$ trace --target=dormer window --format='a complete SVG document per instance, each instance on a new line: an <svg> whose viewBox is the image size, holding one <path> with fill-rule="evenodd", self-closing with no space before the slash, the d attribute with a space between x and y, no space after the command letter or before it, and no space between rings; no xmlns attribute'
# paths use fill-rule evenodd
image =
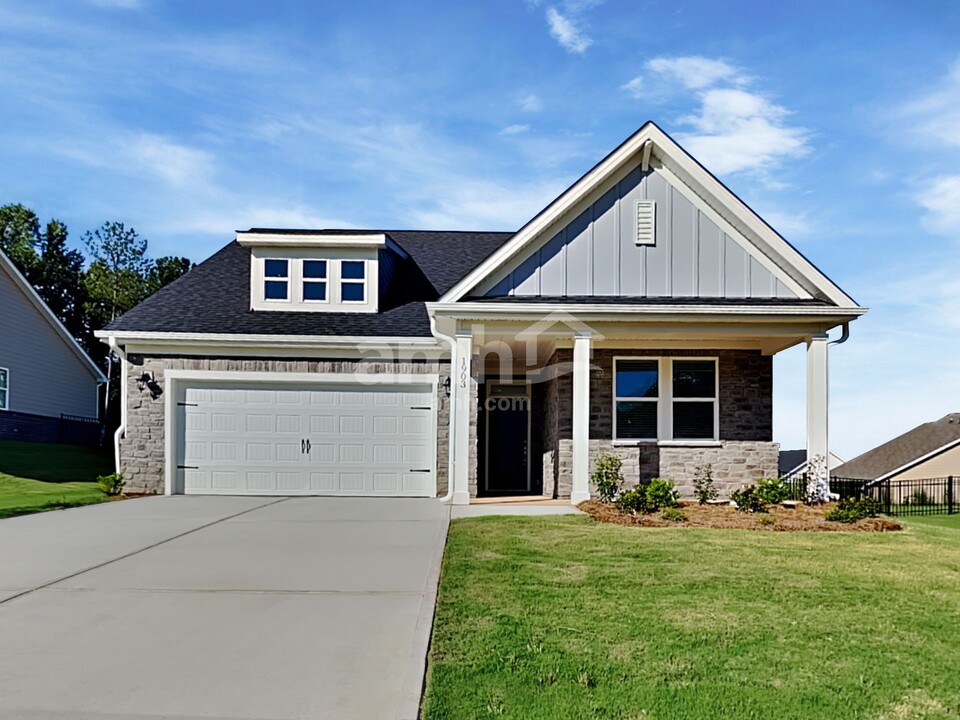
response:
<svg viewBox="0 0 960 720"><path fill-rule="evenodd" d="M302 296L303 302L328 302L328 260L303 260L303 275Z"/></svg>
<svg viewBox="0 0 960 720"><path fill-rule="evenodd" d="M287 301L289 297L289 259L264 259L264 298L269 301Z"/></svg>
<svg viewBox="0 0 960 720"><path fill-rule="evenodd" d="M365 262L361 260L343 260L341 264L340 282L341 292L341 302L348 303L365 303L365 287L366 283L365 272Z"/></svg>

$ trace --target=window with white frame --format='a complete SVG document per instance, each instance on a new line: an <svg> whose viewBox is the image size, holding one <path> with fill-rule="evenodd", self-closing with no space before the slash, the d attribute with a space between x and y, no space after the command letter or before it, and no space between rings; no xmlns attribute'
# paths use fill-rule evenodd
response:
<svg viewBox="0 0 960 720"><path fill-rule="evenodd" d="M0 410L8 410L9 404L9 371L5 368L0 368Z"/></svg>
<svg viewBox="0 0 960 720"><path fill-rule="evenodd" d="M340 264L340 288L341 302L347 303L352 302L363 303L366 299L366 273L365 260L343 260Z"/></svg>
<svg viewBox="0 0 960 720"><path fill-rule="evenodd" d="M713 358L616 358L614 362L614 440L711 441L718 439L717 418L718 400L717 361Z"/></svg>
<svg viewBox="0 0 960 720"><path fill-rule="evenodd" d="M658 359L617 359L615 363L614 381L615 413L614 423L616 439L657 440L658 434L660 372Z"/></svg>
<svg viewBox="0 0 960 720"><path fill-rule="evenodd" d="M264 299L268 301L289 301L290 260L286 259L264 259Z"/></svg>
<svg viewBox="0 0 960 720"><path fill-rule="evenodd" d="M307 302L328 302L328 261L322 260L303 260L302 273L302 301Z"/></svg>

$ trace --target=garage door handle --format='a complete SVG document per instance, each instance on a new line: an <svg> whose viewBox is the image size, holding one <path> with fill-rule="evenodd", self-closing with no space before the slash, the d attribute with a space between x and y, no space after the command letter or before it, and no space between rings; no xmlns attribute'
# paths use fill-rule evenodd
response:
<svg viewBox="0 0 960 720"><path fill-rule="evenodd" d="M416 473L428 473L432 471L429 469L410 469L409 472Z"/></svg>
<svg viewBox="0 0 960 720"><path fill-rule="evenodd" d="M301 454L304 454L305 452L306 441L305 439L301 439Z"/></svg>
<svg viewBox="0 0 960 720"><path fill-rule="evenodd" d="M413 410L430 410L433 408L430 406L411 406L410 409Z"/></svg>
<svg viewBox="0 0 960 720"><path fill-rule="evenodd" d="M311 443L309 439L307 439L306 442L306 452L308 455L311 451Z"/></svg>

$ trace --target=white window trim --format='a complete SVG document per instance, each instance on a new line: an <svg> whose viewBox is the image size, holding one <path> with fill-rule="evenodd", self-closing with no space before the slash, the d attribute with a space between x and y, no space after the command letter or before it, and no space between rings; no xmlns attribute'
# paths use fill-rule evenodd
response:
<svg viewBox="0 0 960 720"><path fill-rule="evenodd" d="M340 304L347 305L366 305L368 301L367 279L369 274L368 264L367 259L342 259L338 261L339 298ZM363 279L344 279L342 272L342 267L344 262L357 262L362 264L363 270ZM346 300L343 296L343 287L345 284L354 285L361 285L363 290L363 300Z"/></svg>
<svg viewBox="0 0 960 720"><path fill-rule="evenodd" d="M272 257L266 257L262 259L262 282L260 290L264 303L292 303L293 275L294 261L288 258ZM287 285L287 296L285 299L267 298L266 287L268 282L285 282ZM270 261L282 261L287 263L287 273L285 277L273 276L266 275L266 264Z"/></svg>
<svg viewBox="0 0 960 720"><path fill-rule="evenodd" d="M328 259L322 258L304 258L297 261L300 269L300 302L306 304L329 304L331 300L332 283L330 282L332 262ZM326 265L326 276L323 278L307 278L302 268L306 262L324 262ZM305 296L305 287L309 284L323 284L325 287L325 300L308 299Z"/></svg>
<svg viewBox="0 0 960 720"><path fill-rule="evenodd" d="M4 400L2 404L0 404L0 410L5 411L9 411L10 399L10 373L8 368L0 367L0 373L3 377L4 382L0 389L4 391Z"/></svg>
<svg viewBox="0 0 960 720"><path fill-rule="evenodd" d="M720 445L719 428L719 358L715 356L671 356L659 357L626 355L613 357L612 443L616 446L633 445L640 443L656 442L661 446L691 446L714 447ZM657 438L618 438L617 433L617 401L639 401L654 402L653 398L640 398L618 397L616 384L617 372L617 363L622 360L627 361L645 360L658 362L658 387ZM678 361L713 361L715 370L714 398L673 398L673 362ZM673 439L673 402L707 402L713 400L713 438Z"/></svg>

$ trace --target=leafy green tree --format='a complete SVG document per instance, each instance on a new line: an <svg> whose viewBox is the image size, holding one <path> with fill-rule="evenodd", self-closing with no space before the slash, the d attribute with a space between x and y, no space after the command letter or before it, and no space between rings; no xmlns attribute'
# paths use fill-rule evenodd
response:
<svg viewBox="0 0 960 720"><path fill-rule="evenodd" d="M47 224L40 243L41 252L31 280L38 293L71 334L92 354L96 355L96 343L85 317L84 257L80 251L67 247L68 231L66 225L54 218Z"/></svg>
<svg viewBox="0 0 960 720"><path fill-rule="evenodd" d="M178 279L192 269L193 263L186 257L165 256L156 259L149 271L147 279L147 294L151 295L167 285Z"/></svg>
<svg viewBox="0 0 960 720"><path fill-rule="evenodd" d="M122 222L107 222L97 230L85 233L83 240L92 261L84 279L84 283L88 298L86 304L87 320L92 328L99 329L136 305L148 294L147 279L151 264L146 255L148 241L131 228L126 228Z"/></svg>
<svg viewBox="0 0 960 720"><path fill-rule="evenodd" d="M0 248L13 262L29 281L33 280L33 274L39 259L37 249L41 242L40 223L36 213L21 204L9 204L0 207Z"/></svg>

